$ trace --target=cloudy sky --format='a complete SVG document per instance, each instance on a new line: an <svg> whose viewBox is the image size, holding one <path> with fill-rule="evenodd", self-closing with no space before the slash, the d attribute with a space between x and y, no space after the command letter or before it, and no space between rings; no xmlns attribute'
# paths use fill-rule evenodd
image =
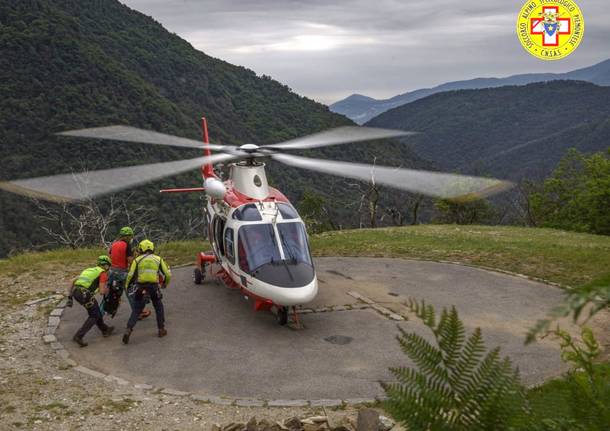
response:
<svg viewBox="0 0 610 431"><path fill-rule="evenodd" d="M579 48L568 58L553 62L539 60L526 53L520 45L515 32L517 15L525 0L180 0L121 0L126 5L153 17L171 31L176 33L207 54L270 76L287 85L298 93L329 104L356 92L377 98L387 98L403 92L456 80L487 76L507 76L512 74L534 72L563 72L590 65L610 58L610 5L608 0L582 0L578 1L585 18L585 37Z"/></svg>

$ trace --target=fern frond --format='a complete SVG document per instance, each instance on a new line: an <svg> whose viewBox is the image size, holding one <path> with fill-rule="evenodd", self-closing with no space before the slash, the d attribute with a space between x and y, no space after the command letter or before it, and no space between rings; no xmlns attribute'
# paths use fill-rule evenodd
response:
<svg viewBox="0 0 610 431"><path fill-rule="evenodd" d="M439 324L435 333L442 356L444 364L449 370L453 369L460 355L465 339L465 328L459 317L456 309L453 306L450 312L443 310Z"/></svg>
<svg viewBox="0 0 610 431"><path fill-rule="evenodd" d="M433 330L436 325L436 320L434 308L430 305L426 305L425 301L422 300L420 304L415 300L410 297L406 304L410 311L414 313L426 326Z"/></svg>
<svg viewBox="0 0 610 431"><path fill-rule="evenodd" d="M468 383L478 364L486 351L480 328L475 328L473 334L469 337L460 353L460 356L457 362L453 368L450 377L450 384L458 394L463 397L464 396L463 392L468 385Z"/></svg>
<svg viewBox="0 0 610 431"><path fill-rule="evenodd" d="M454 306L448 312L445 308L437 321L433 306L410 299L407 306L432 332L436 345L417 334L408 332L401 328L398 338L401 349L414 364L416 368L400 367L390 369L398 383L381 385L388 395L387 409L410 431L418 430L425 431L435 430L460 431L508 430L511 422L517 423L515 417L526 417L524 389L519 382L518 374L508 359L500 359L499 348L487 352L479 327L467 339L465 328Z"/></svg>

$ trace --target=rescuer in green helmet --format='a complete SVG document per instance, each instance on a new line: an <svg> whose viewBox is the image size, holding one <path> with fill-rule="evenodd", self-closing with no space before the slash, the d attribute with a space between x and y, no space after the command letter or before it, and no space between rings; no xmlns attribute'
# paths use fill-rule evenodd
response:
<svg viewBox="0 0 610 431"><path fill-rule="evenodd" d="M130 336L140 314L144 308L147 297L151 301L155 310L159 337L164 337L167 333L165 326L164 308L161 300L162 296L159 289L167 287L171 277L171 273L169 268L161 257L154 254L154 244L148 240L144 240L140 242L139 247L141 254L132 261L126 281L126 286L129 286L132 281L136 284L133 290L134 299L133 297L134 307L130 317L122 340L124 344L128 344ZM160 287L159 276L163 276L163 281Z"/></svg>
<svg viewBox="0 0 610 431"><path fill-rule="evenodd" d="M125 289L125 294L132 310L134 306L133 301L133 295L129 295L125 283L129 268L134 258L134 252L132 244L134 233L133 228L126 226L119 229L119 236L117 240L113 242L109 248L109 253L112 262L110 270L108 274L108 282L109 292L105 297L103 303L103 311L114 316L118 310L122 293ZM139 317L141 319L147 317L151 314L150 310L144 309L142 313Z"/></svg>
<svg viewBox="0 0 610 431"><path fill-rule="evenodd" d="M107 273L111 265L111 261L109 257L104 254L98 257L96 266L83 270L79 276L73 280L71 291L71 296L87 310L88 318L74 336L73 339L79 346L84 347L88 345L83 339L87 332L96 324L104 337L111 335L115 327L108 326L104 323L102 314L95 296L98 291L102 294L107 293Z"/></svg>

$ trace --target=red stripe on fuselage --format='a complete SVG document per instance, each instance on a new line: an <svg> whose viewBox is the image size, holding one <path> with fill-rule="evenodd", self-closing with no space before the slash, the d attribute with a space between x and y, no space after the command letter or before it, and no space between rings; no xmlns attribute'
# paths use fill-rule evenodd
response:
<svg viewBox="0 0 610 431"><path fill-rule="evenodd" d="M239 289L241 293L255 300L255 308L257 303L261 303L265 305L262 308L260 305L258 309L268 309L275 305L272 300L259 296L250 291L245 287L235 281L227 271L224 267L221 266L220 271L216 274L221 276L221 278L228 288L232 288ZM229 267L230 271L238 275Z"/></svg>

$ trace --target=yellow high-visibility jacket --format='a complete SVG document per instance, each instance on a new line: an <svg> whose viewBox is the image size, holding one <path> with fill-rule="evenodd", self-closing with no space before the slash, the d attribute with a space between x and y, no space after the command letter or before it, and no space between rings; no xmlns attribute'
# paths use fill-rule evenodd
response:
<svg viewBox="0 0 610 431"><path fill-rule="evenodd" d="M134 281L139 284L154 284L159 282L159 272L164 276L164 284L168 286L171 276L171 271L165 262L161 257L151 253L141 255L132 261L127 277L125 286L129 286L132 281Z"/></svg>
<svg viewBox="0 0 610 431"><path fill-rule="evenodd" d="M78 278L76 278L74 282L74 286L83 289L88 290L92 293L97 293L100 283L105 283L107 279L107 270L99 266L94 267L88 268L82 271Z"/></svg>

